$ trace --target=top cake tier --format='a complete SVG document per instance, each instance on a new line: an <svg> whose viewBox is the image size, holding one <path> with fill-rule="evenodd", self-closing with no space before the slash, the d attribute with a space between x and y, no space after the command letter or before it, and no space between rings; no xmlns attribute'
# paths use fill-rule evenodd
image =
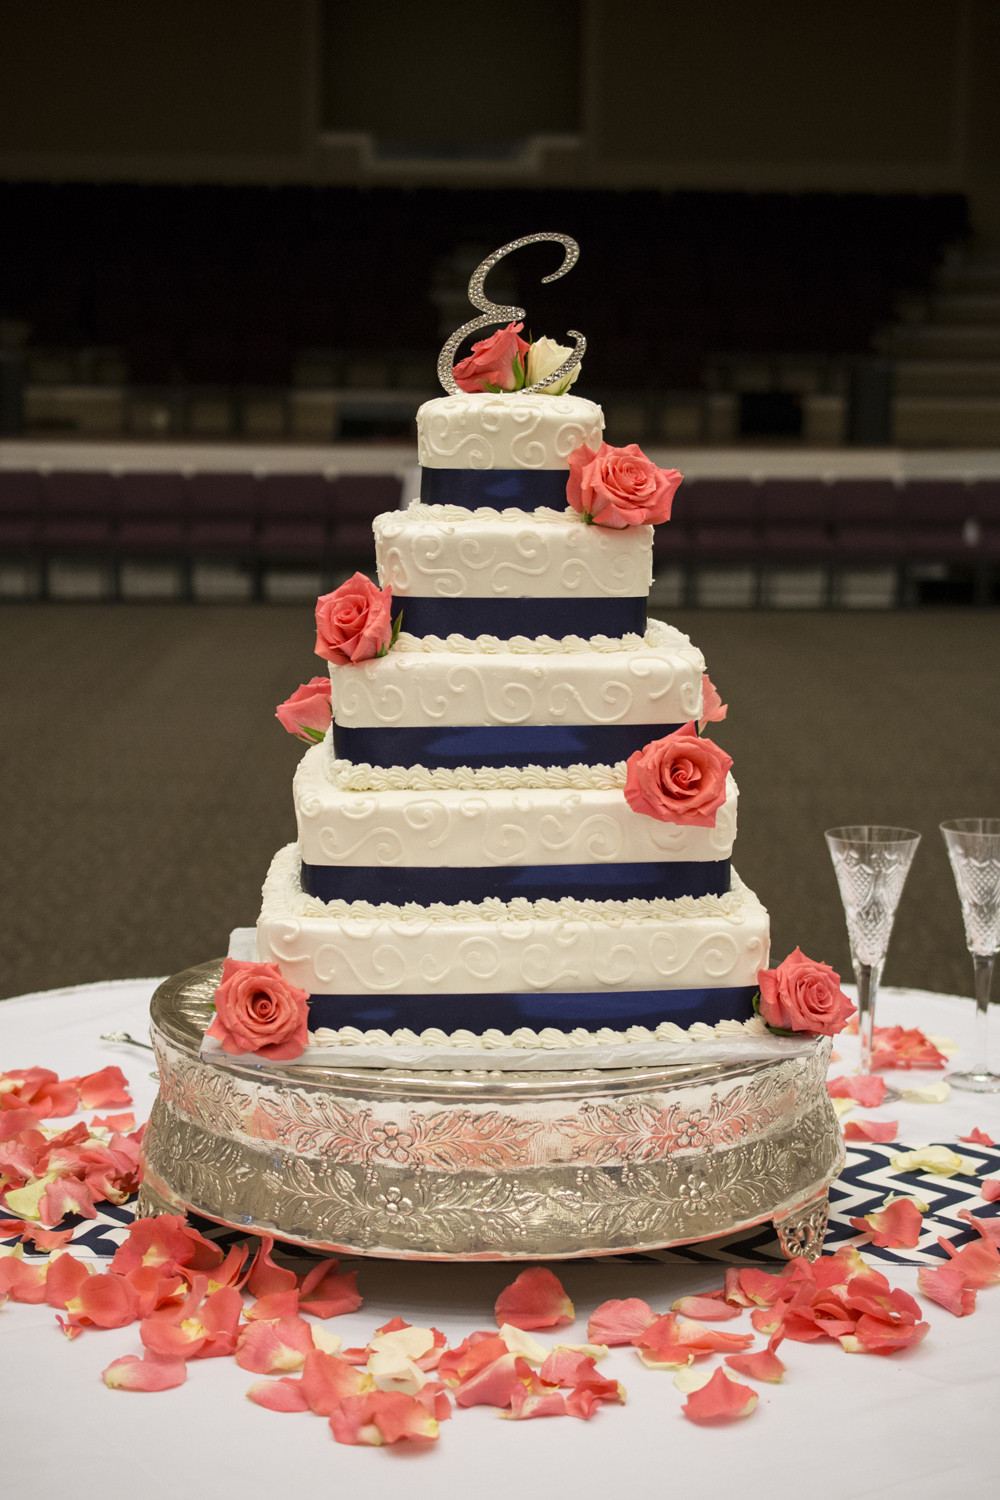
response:
<svg viewBox="0 0 1000 1500"><path fill-rule="evenodd" d="M574 395L523 394L515 392L502 394L474 393L437 398L423 404L417 413L419 463L422 467L421 499L428 504L533 508L544 505L564 505L568 456L583 444L595 450L601 445L604 420L600 406Z"/></svg>

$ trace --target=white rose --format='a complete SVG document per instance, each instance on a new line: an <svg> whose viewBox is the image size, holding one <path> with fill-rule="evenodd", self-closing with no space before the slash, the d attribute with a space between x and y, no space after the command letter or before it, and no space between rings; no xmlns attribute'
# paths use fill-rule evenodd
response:
<svg viewBox="0 0 1000 1500"><path fill-rule="evenodd" d="M530 345L526 359L526 385L533 385L558 369L573 352L572 348L562 345L547 337L542 336ZM551 385L544 387L541 393L557 395L565 392L576 381L582 365L578 364L564 379Z"/></svg>

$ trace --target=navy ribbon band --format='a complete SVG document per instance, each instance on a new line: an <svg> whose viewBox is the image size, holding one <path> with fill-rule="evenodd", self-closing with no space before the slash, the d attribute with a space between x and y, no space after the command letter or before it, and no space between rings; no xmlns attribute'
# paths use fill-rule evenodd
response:
<svg viewBox="0 0 1000 1500"><path fill-rule="evenodd" d="M520 994L433 994L384 996L316 994L309 997L310 1028L355 1026L363 1030L408 1028L418 1033L432 1026L450 1032L465 1028L477 1033L493 1027L509 1034L523 1025L537 1030L550 1026L567 1032L580 1025L591 1031L606 1025L620 1031L637 1024L652 1028L667 1020L686 1028L698 1021L711 1025L723 1019L747 1020L752 1016L756 985L726 988L659 989L647 991Z"/></svg>
<svg viewBox="0 0 1000 1500"><path fill-rule="evenodd" d="M416 902L424 906L437 901L452 905L462 901L479 902L494 896L508 901L520 897L534 901L566 898L612 900L694 897L725 894L730 888L729 860L711 861L642 862L488 867L421 867L317 865L302 863L302 891L325 901L334 900L403 903Z"/></svg>
<svg viewBox="0 0 1000 1500"><path fill-rule="evenodd" d="M544 506L562 510L566 508L568 469L547 470L495 469L446 469L422 468L420 500L425 504L452 505L470 509L485 507L496 509L515 508L529 510Z"/></svg>
<svg viewBox="0 0 1000 1500"><path fill-rule="evenodd" d="M559 639L571 634L588 639L599 634L617 638L629 633L644 635L647 623L647 600L646 595L620 598L482 598L464 597L451 599L393 594L393 609L402 608L402 629L416 636L436 635L443 638L453 633L472 638L485 633L505 640L515 635L534 637L546 635Z"/></svg>
<svg viewBox="0 0 1000 1500"><path fill-rule="evenodd" d="M533 764L551 766L610 764L627 759L632 753L682 727L679 723L659 724L396 727L346 727L333 723L333 741L336 758L385 767L395 765L455 768L460 766L517 767Z"/></svg>

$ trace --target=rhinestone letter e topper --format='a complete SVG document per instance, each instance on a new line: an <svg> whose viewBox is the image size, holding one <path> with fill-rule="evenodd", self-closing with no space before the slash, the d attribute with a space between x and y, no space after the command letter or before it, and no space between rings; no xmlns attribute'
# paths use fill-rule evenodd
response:
<svg viewBox="0 0 1000 1500"><path fill-rule="evenodd" d="M470 279L468 291L469 301L483 313L459 327L448 339L442 348L438 358L437 371L441 385L450 394L462 393L453 375L454 356L463 339L476 330L495 324L523 320L526 315L523 308L494 304L485 296L484 285L487 274L502 258L524 246L535 243L551 241L562 245L566 253L558 269L542 279L543 284L559 279L574 266L579 257L579 245L570 237L562 234L543 232L522 237L510 242L493 252L481 262ZM535 392L560 381L581 363L587 344L586 337L574 330L568 330L568 335L574 340L575 349L565 361L543 379L521 389L521 395Z"/></svg>

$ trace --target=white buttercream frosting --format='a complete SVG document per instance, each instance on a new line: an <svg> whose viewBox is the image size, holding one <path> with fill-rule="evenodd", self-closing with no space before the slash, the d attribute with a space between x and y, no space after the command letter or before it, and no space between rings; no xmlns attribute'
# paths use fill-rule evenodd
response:
<svg viewBox="0 0 1000 1500"><path fill-rule="evenodd" d="M604 420L600 406L579 396L513 393L465 393L432 399L417 409L418 460L423 468L566 470L568 455L584 444L595 450L601 445Z"/></svg>
<svg viewBox="0 0 1000 1500"><path fill-rule="evenodd" d="M331 667L333 718L342 727L404 727L686 723L701 712L704 658L680 632L654 626L652 637L630 650L527 652L499 649L492 654L462 650L399 651L346 668Z"/></svg>
<svg viewBox="0 0 1000 1500"><path fill-rule="evenodd" d="M686 1029L673 1022L663 1022L652 1029L637 1025L620 1032L606 1026L592 1032L580 1027L567 1032L551 1027L537 1031L524 1026L508 1034L491 1027L478 1034L463 1028L449 1033L439 1028L427 1028L419 1033L403 1027L390 1032L379 1029L361 1030L355 1027L321 1028L309 1033L309 1045L313 1048L333 1044L344 1046L419 1046L427 1048L447 1047L457 1050L477 1046L486 1051L513 1049L525 1051L538 1049L548 1051L615 1045L626 1048L657 1042L691 1046L709 1040L749 1037L765 1038L771 1035L763 1020L756 1015L745 1021L725 1019L711 1025L699 1021ZM627 1067L629 1059L623 1058L622 1065Z"/></svg>
<svg viewBox="0 0 1000 1500"><path fill-rule="evenodd" d="M358 792L374 791L477 790L481 791L547 788L558 790L623 788L626 780L626 761L610 764L558 766L428 768L421 765L384 767L334 758L332 736L325 741L328 757L327 774L332 784L342 790Z"/></svg>
<svg viewBox="0 0 1000 1500"><path fill-rule="evenodd" d="M609 776L606 786L583 785L530 787L525 784L477 790L457 786L350 790L328 777L324 746L314 746L305 753L295 776L294 797L302 860L311 865L403 867L493 867L726 860L730 856L736 833L737 788L731 776L713 827L696 827L663 821L634 812L623 797L623 777Z"/></svg>
<svg viewBox="0 0 1000 1500"><path fill-rule="evenodd" d="M403 905L321 900L301 892L299 846L291 844L277 854L265 883L256 940L260 961L278 963L287 980L313 994L461 994L470 996L470 1030L475 1031L475 996L497 993L663 990L666 1009L671 988L750 986L768 959L768 920L762 905L734 874L732 888L726 895L629 901L492 899L477 903Z"/></svg>
<svg viewBox="0 0 1000 1500"><path fill-rule="evenodd" d="M557 599L646 598L652 578L653 526L643 525L618 529L586 524L579 512L541 507L535 510L479 508L472 510L450 505L425 505L415 501L404 510L381 514L373 522L379 583L390 588L405 612L406 597L461 598L552 598Z"/></svg>

